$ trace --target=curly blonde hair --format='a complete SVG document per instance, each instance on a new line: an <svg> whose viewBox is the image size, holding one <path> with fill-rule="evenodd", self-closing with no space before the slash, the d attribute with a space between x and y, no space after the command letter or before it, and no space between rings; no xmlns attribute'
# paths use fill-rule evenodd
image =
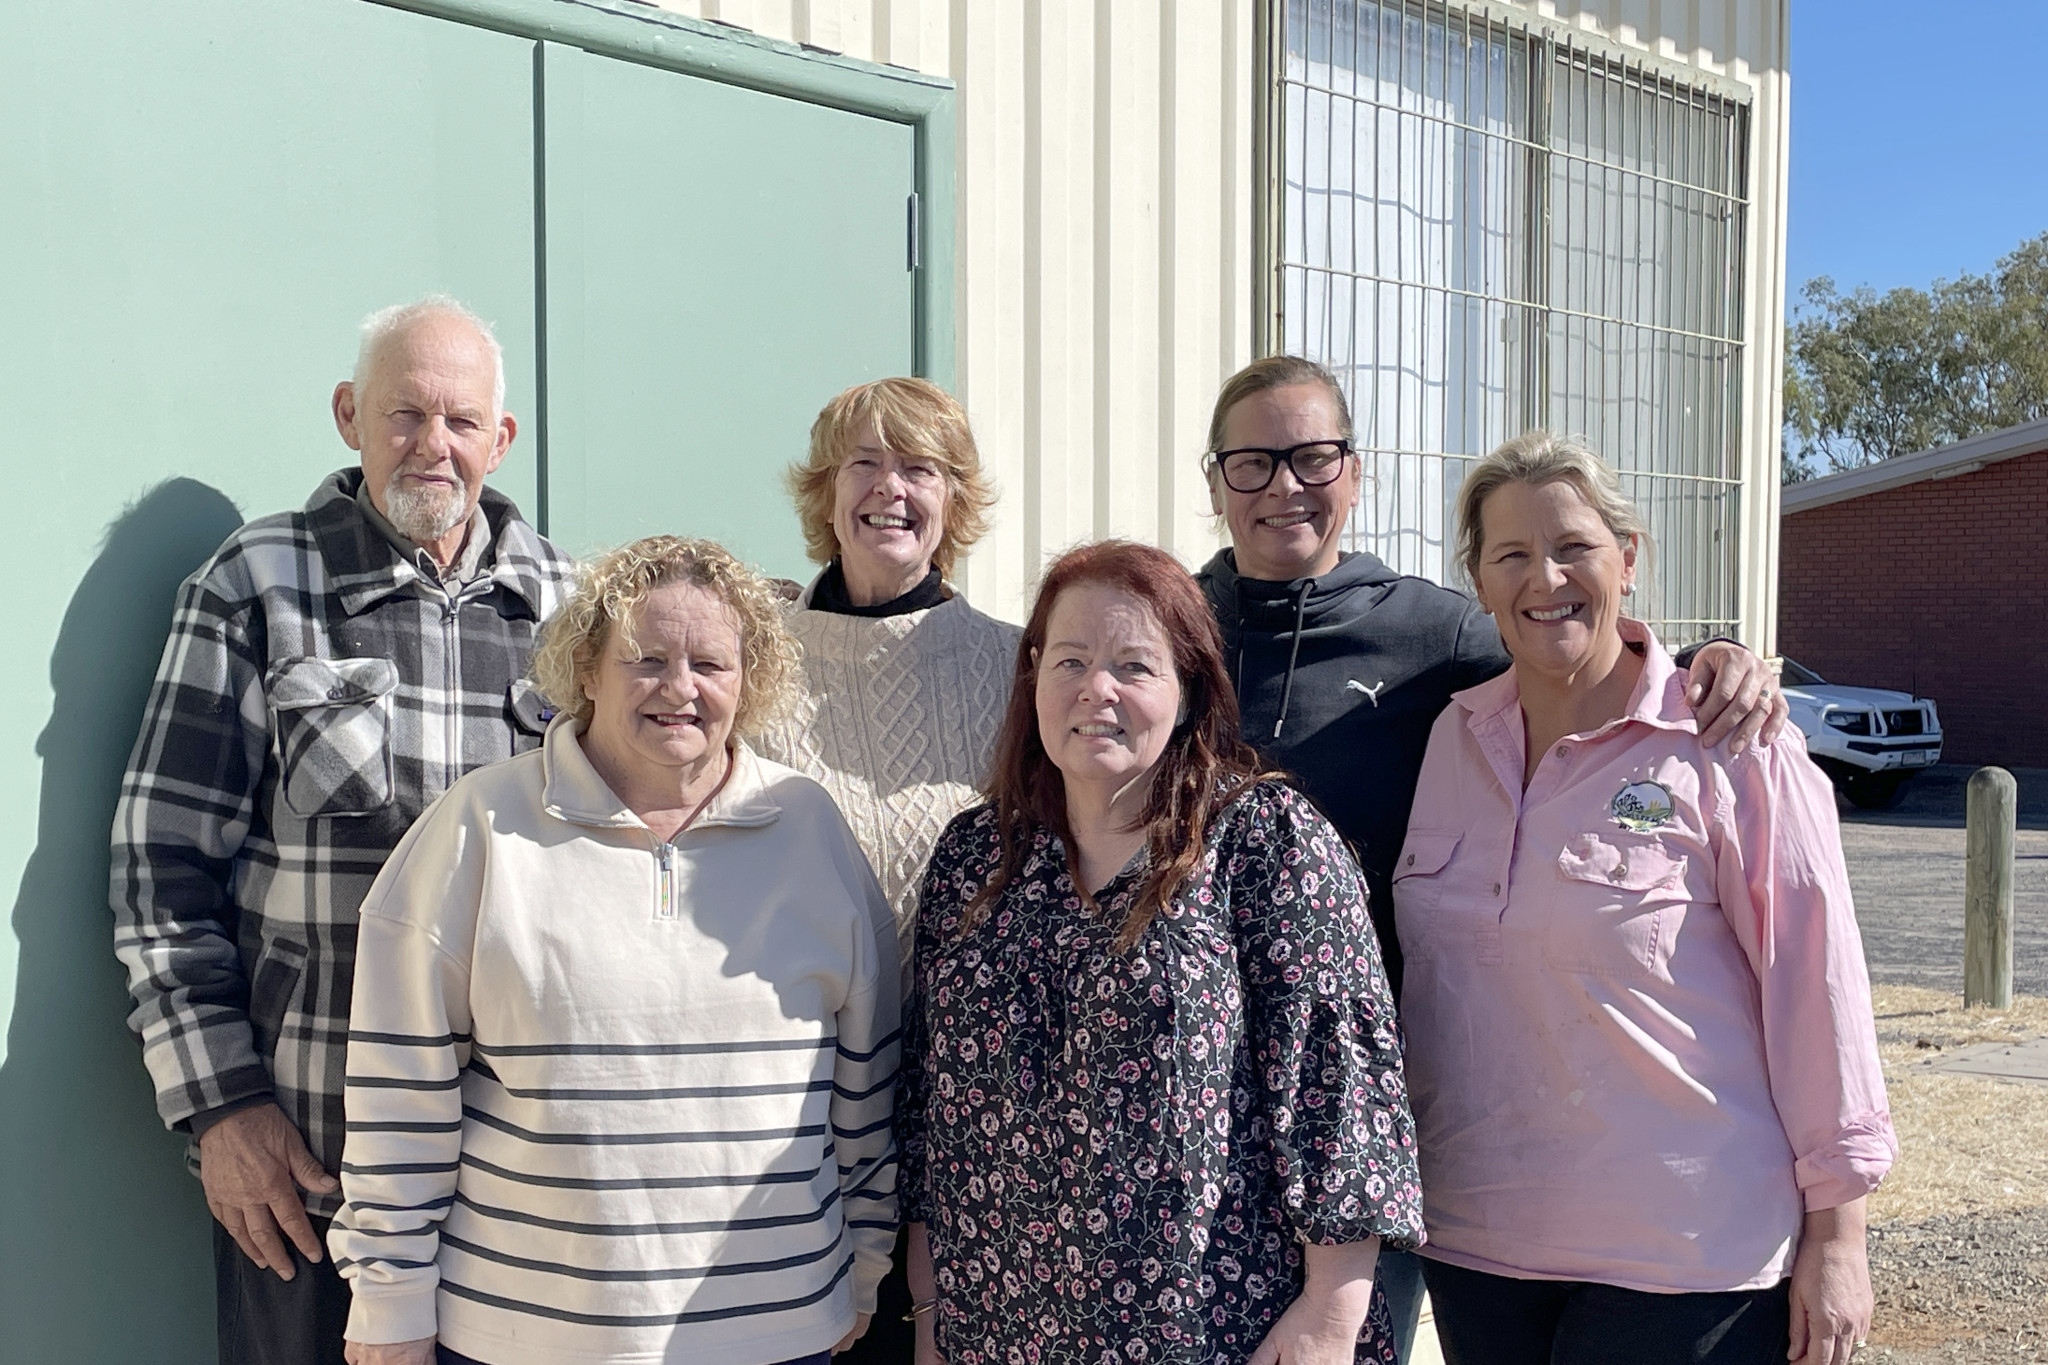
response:
<svg viewBox="0 0 2048 1365"><path fill-rule="evenodd" d="M785 626L779 596L766 580L714 541L661 535L634 541L580 568L577 590L544 624L534 658L534 679L553 705L587 725L594 708L583 687L594 674L604 651L616 638L637 651L632 629L644 602L655 589L679 581L707 589L733 612L741 644L741 689L734 729L741 737L760 733L788 714L799 689L801 647Z"/></svg>
<svg viewBox="0 0 2048 1365"><path fill-rule="evenodd" d="M813 423L807 457L785 470L785 483L794 501L811 560L828 564L841 550L832 522L837 470L861 437L875 432L890 449L935 462L943 472L948 486L944 528L932 559L943 575L950 575L959 558L987 532L996 494L984 473L966 413L957 401L941 387L920 378L894 377L854 386L831 400Z"/></svg>

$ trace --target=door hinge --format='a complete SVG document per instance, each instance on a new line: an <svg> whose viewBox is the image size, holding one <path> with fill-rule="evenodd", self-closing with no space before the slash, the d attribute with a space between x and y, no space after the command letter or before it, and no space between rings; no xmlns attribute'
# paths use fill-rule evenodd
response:
<svg viewBox="0 0 2048 1365"><path fill-rule="evenodd" d="M921 267L921 228L919 195L913 191L907 199L907 269L914 272Z"/></svg>

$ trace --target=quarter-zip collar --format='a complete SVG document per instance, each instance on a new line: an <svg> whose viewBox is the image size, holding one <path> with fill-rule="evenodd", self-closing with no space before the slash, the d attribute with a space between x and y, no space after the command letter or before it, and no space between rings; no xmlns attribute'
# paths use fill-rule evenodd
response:
<svg viewBox="0 0 2048 1365"><path fill-rule="evenodd" d="M615 794L590 763L579 741L584 726L566 711L552 720L542 742L543 807L551 817L584 827L646 829L644 822ZM781 813L758 757L741 740L732 740L732 770L722 788L714 795L688 827L676 835L677 841L703 830L718 827L755 828L772 824Z"/></svg>

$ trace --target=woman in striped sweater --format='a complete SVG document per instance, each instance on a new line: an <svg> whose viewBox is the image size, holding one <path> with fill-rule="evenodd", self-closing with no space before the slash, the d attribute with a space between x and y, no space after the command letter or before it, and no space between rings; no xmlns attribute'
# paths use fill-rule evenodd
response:
<svg viewBox="0 0 2048 1365"><path fill-rule="evenodd" d="M559 707L540 750L471 774L425 813L392 857L363 906L347 1082L348 1135L331 1250L354 1291L347 1358L358 1365L477 1361L498 1365L714 1359L725 1365L821 1360L865 1327L895 1234L895 1163L890 1132L900 980L890 907L832 799L811 779L754 755L741 741L786 708L797 657L771 589L712 543L656 536L604 557L543 634L536 673Z"/></svg>

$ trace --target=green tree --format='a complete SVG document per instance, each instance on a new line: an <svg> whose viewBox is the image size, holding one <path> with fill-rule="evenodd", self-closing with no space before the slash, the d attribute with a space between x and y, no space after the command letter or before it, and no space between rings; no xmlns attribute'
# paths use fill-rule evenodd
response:
<svg viewBox="0 0 2048 1365"><path fill-rule="evenodd" d="M1789 482L1951 443L1973 435L2048 417L2048 232L1999 260L1991 273L1937 282L1928 290L1898 288L1881 295L1866 287L1843 295L1828 276L1810 280L1786 335L1784 478Z"/></svg>

